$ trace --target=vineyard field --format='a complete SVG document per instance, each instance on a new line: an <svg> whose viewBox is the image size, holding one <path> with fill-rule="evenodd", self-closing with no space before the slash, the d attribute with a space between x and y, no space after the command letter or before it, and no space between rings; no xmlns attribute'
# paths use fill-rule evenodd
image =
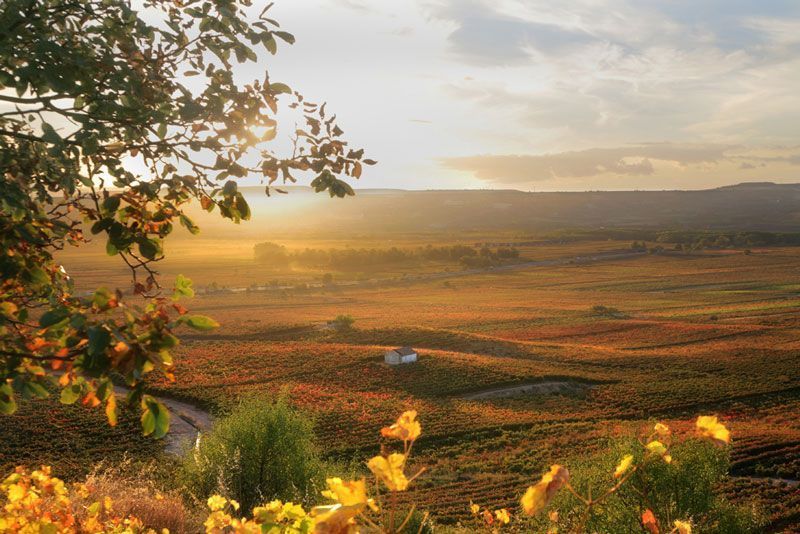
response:
<svg viewBox="0 0 800 534"><path fill-rule="evenodd" d="M158 394L187 400L219 413L244 395L285 395L314 418L320 448L332 459L363 458L377 449L376 432L402 410L417 409L425 430L416 450L416 462L429 468L411 497L446 523L464 518L469 500L492 506L513 506L523 488L549 464L600 450L609 437L639 430L657 418L684 430L698 413L717 413L734 433L733 476L725 490L738 499L746 490L758 495L775 526L800 525L800 489L778 481L800 479L800 421L794 416L800 407L800 250L791 248L758 249L747 255L733 251L653 255L598 262L570 263L516 270L472 273L443 280L423 278L373 285L332 285L304 290L225 292L197 295L191 309L217 318L222 327L207 334L185 333L177 360L175 384L153 379L151 389ZM468 394L548 381L577 385L562 392L469 400ZM395 367L382 363L385 349L412 345L420 354L418 363ZM354 318L354 328L338 331L327 323L341 313ZM587 254L586 243L561 246L561 258ZM623 243L603 244L597 252L623 247Z"/></svg>

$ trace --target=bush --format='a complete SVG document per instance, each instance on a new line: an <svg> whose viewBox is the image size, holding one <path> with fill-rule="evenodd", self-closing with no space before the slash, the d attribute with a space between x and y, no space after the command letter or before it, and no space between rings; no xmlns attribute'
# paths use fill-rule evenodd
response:
<svg viewBox="0 0 800 534"><path fill-rule="evenodd" d="M255 506L276 499L289 500L309 504L315 500L323 474L323 466L313 442L312 422L298 413L282 398L275 401L251 398L243 401L227 416L217 421L209 434L201 438L194 449L187 451L182 465L181 474L186 488L193 497L203 500L213 494L218 494L239 502L244 513L249 513Z"/></svg>
<svg viewBox="0 0 800 534"><path fill-rule="evenodd" d="M352 329L355 319L351 316L342 314L337 316L334 320L329 323L331 327L332 327L338 332L348 331Z"/></svg>
<svg viewBox="0 0 800 534"><path fill-rule="evenodd" d="M632 464L641 467L599 506L593 507L587 516L586 507L572 492L562 491L553 501L551 509L559 511L559 531L571 532L582 524L584 532L609 533L642 531L642 513L649 509L656 518L688 519L695 525L703 525L702 532L726 534L760 532L763 526L759 517L748 507L737 507L721 496L717 488L727 476L729 465L729 448L716 446L708 440L691 439L676 442L669 449L671 463L663 461L644 462L647 453L637 439L630 438L612 441L609 450L594 457L585 458L572 462L570 483L579 495L600 495L615 482L611 475L619 461L627 455L633 455ZM549 520L544 516L535 523L547 526Z"/></svg>
<svg viewBox="0 0 800 534"><path fill-rule="evenodd" d="M84 492L72 492L73 505L77 519L85 521L92 503L104 500L104 496L113 496L113 512L118 517L134 517L139 520L144 528L159 531L166 528L171 534L198 532L203 522L202 516L195 510L187 508L177 490L165 492L153 481L158 478L157 467L154 463L149 466L131 465L131 461L127 460L114 467L100 466L90 473L83 484Z"/></svg>
<svg viewBox="0 0 800 534"><path fill-rule="evenodd" d="M616 308L602 305L594 305L591 310L591 314L594 316L607 317L605 318L625 319L629 316Z"/></svg>

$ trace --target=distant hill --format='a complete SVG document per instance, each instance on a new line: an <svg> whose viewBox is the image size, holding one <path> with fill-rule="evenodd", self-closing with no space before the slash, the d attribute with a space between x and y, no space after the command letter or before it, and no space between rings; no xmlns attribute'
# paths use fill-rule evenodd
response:
<svg viewBox="0 0 800 534"><path fill-rule="evenodd" d="M510 190L444 190L414 191L370 189L358 190L355 197L332 199L303 187L289 187L289 194L266 197L262 188L243 188L253 210L253 219L236 229L237 236L276 239L283 233L300 234L310 232L320 235L352 234L415 233L469 231L514 231L534 233L566 228L644 228L800 231L800 184L778 184L758 182L698 191L559 192L533 193ZM233 230L229 224L218 224L219 218L196 214L204 235L216 238Z"/></svg>

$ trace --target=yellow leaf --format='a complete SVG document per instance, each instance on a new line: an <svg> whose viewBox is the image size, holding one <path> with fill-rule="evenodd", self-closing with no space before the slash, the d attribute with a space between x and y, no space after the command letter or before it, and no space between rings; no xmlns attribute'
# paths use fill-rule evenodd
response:
<svg viewBox="0 0 800 534"><path fill-rule="evenodd" d="M498 521L503 524L508 524L510 521L510 516L507 510L508 509L503 508L496 511L495 512L495 516Z"/></svg>
<svg viewBox="0 0 800 534"><path fill-rule="evenodd" d="M674 522L675 531L679 534L691 534L692 530L691 522L676 520Z"/></svg>
<svg viewBox="0 0 800 534"><path fill-rule="evenodd" d="M214 495L208 498L207 503L208 507L213 511L218 511L223 509L227 505L227 500L223 497L218 495Z"/></svg>
<svg viewBox="0 0 800 534"><path fill-rule="evenodd" d="M526 514L531 515L536 515L545 509L549 504L555 495L569 480L569 473L567 469L559 465L552 465L549 472L544 474L538 483L528 488L521 500L521 505Z"/></svg>
<svg viewBox="0 0 800 534"><path fill-rule="evenodd" d="M633 463L634 457L629 454L624 457L619 463L615 470L614 474L614 478L619 478L623 476L627 471L629 471Z"/></svg>
<svg viewBox="0 0 800 534"><path fill-rule="evenodd" d="M312 509L311 514L314 519L314 530L315 534L346 534L350 532L355 523L354 519L360 511L360 507L349 507L338 504L327 506L319 506Z"/></svg>
<svg viewBox="0 0 800 534"><path fill-rule="evenodd" d="M364 480L352 481L345 482L339 477L325 479L329 489L322 492L323 495L345 506L361 506L368 505L372 508L375 508L372 499L368 498L366 491L366 484Z"/></svg>
<svg viewBox="0 0 800 534"><path fill-rule="evenodd" d="M116 402L116 398L113 391L109 396L106 402L105 412L108 421L111 426L116 426L117 422Z"/></svg>
<svg viewBox="0 0 800 534"><path fill-rule="evenodd" d="M17 502L24 498L27 493L27 488L19 484L12 484L7 491L8 500L12 503Z"/></svg>
<svg viewBox="0 0 800 534"><path fill-rule="evenodd" d="M716 416L699 416L696 422L696 427L698 434L702 437L710 439L715 443L721 445L725 445L730 444L730 432L724 425L719 422Z"/></svg>
<svg viewBox="0 0 800 534"><path fill-rule="evenodd" d="M649 453L659 456L667 463L671 463L671 456L668 452L667 448L664 444L657 440L653 440L646 445L646 448Z"/></svg>
<svg viewBox="0 0 800 534"><path fill-rule="evenodd" d="M387 457L377 456L371 459L367 464L369 468L377 478L384 482L388 489L392 491L404 491L408 485L408 481L403 471L406 458L404 454L394 453Z"/></svg>
<svg viewBox="0 0 800 534"><path fill-rule="evenodd" d="M480 506L476 504L474 504L470 499L470 511L473 515L477 515L478 514L480 510Z"/></svg>
<svg viewBox="0 0 800 534"><path fill-rule="evenodd" d="M416 420L417 412L413 410L402 413L394 425L381 429L381 434L385 437L399 439L405 441L413 441L417 439L421 433L421 424Z"/></svg>

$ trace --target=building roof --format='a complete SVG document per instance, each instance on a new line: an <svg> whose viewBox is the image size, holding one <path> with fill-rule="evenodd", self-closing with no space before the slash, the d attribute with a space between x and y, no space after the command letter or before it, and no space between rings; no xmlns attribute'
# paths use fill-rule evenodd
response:
<svg viewBox="0 0 800 534"><path fill-rule="evenodd" d="M413 348L406 346L407 347L402 347L394 349L393 348L393 352L395 352L402 356L410 355L412 354L416 354L416 352Z"/></svg>

